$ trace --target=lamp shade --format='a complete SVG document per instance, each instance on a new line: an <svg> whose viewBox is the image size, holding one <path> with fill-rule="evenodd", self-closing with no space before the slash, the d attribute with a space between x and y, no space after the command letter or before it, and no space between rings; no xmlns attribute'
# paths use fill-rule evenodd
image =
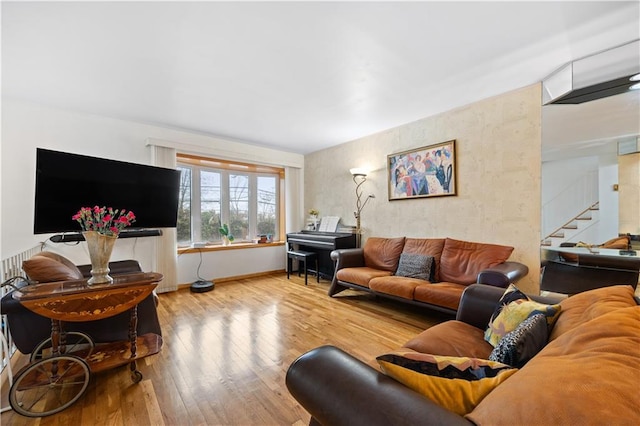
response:
<svg viewBox="0 0 640 426"><path fill-rule="evenodd" d="M359 176L366 177L368 172L369 171L363 168L352 168L351 167L350 172L353 176Z"/></svg>

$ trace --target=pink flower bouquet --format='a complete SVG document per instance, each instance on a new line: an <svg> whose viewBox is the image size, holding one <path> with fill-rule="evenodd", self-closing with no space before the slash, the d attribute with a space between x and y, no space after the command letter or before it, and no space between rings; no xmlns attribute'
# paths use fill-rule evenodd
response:
<svg viewBox="0 0 640 426"><path fill-rule="evenodd" d="M96 231L101 234L113 236L117 236L121 230L135 222L135 214L131 211L127 211L124 209L114 209L110 207L102 207L94 206L93 208L89 207L83 207L71 218L79 222L83 231Z"/></svg>

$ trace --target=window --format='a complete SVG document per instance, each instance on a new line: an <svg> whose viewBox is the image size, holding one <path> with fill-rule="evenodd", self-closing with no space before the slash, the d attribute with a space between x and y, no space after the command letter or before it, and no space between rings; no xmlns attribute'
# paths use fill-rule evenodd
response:
<svg viewBox="0 0 640 426"><path fill-rule="evenodd" d="M250 241L257 236L270 234L279 240L280 224L280 207L282 203L281 187L284 171L278 168L229 162L225 161L179 154L177 159L178 167L181 172L180 200L177 229L178 241L179 245L188 245L194 242L218 243L222 241L219 229L222 224L227 224L236 241Z"/></svg>

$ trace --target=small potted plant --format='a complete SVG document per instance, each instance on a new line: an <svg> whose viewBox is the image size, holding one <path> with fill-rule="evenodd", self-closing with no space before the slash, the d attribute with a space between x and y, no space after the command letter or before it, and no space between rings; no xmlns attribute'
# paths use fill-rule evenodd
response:
<svg viewBox="0 0 640 426"><path fill-rule="evenodd" d="M311 219L308 226L310 230L317 230L318 226L318 221L319 211L313 208L308 211L308 212L311 218Z"/></svg>
<svg viewBox="0 0 640 426"><path fill-rule="evenodd" d="M229 245L234 241L234 237L230 232L229 228L227 224L223 224L219 229L219 231L222 237L223 245L225 246Z"/></svg>

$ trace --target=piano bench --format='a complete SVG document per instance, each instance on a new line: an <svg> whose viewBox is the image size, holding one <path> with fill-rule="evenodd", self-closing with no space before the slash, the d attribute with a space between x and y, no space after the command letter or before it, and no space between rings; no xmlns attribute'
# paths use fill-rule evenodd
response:
<svg viewBox="0 0 640 426"><path fill-rule="evenodd" d="M318 260L315 252L304 251L298 250L291 250L287 252L287 279L291 278L290 277L290 272L292 268L292 260L294 259L304 263L305 285L307 285L308 275L308 262L311 260L315 261L315 271L318 284L320 281L320 277L318 269ZM298 267L298 276L300 276L300 264Z"/></svg>

